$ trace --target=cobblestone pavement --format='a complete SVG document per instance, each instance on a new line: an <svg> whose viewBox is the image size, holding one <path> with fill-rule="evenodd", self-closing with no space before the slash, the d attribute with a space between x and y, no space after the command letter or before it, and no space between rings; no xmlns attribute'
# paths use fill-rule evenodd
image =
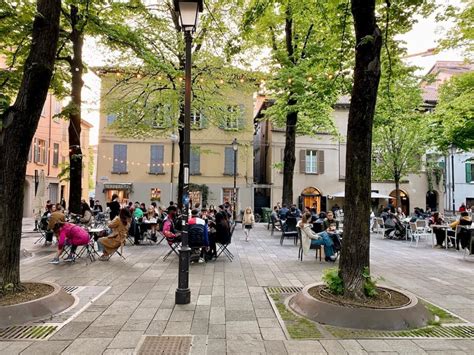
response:
<svg viewBox="0 0 474 355"><path fill-rule="evenodd" d="M298 354L377 354L474 354L474 340L421 339L417 340L337 340L303 341L287 340L264 293L263 286L300 286L320 280L323 270L331 265L308 256L303 263L297 260L297 249L289 239L280 247L278 235L271 237L263 223L254 229L249 242L245 242L242 230L237 228L230 249L236 257L232 263L222 256L218 261L205 264L192 264L190 272L192 304L181 306L174 304L174 295L177 284L178 259L174 254L164 263L161 258L169 249L167 245L129 246L124 249L126 260L114 257L108 262L85 263L84 259L72 264L49 265L48 261L52 256L54 248L34 245L37 235L25 232L21 247L32 253L25 252L21 265L22 279L52 281L63 285L92 286L111 286L107 292L47 341L0 341L0 354L132 354L143 335L194 335L192 353L197 354L241 353ZM374 234L371 249L372 274L385 278L384 283L407 290L453 312L469 321L474 323L474 262L463 260L462 255L452 250L432 249L428 241L415 248L407 242L384 240ZM32 223L26 219L24 229L31 229Z"/></svg>

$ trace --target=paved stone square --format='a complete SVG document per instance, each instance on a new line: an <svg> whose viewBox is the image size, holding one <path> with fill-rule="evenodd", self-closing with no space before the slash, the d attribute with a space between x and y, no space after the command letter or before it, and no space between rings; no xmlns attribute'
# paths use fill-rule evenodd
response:
<svg viewBox="0 0 474 355"><path fill-rule="evenodd" d="M191 265L190 278L192 301L190 305L174 305L174 295L177 284L178 258L172 254L165 263L161 258L169 249L167 245L128 246L124 248L125 261L115 255L109 262L86 263L83 259L71 264L48 265L55 248L33 245L38 235L26 232L22 240L23 257L21 266L22 280L52 281L61 285L88 286L110 286L109 290L47 341L0 341L0 354L132 354L143 335L194 335L192 354L255 354L259 353L284 354L474 354L474 340L421 339L417 340L400 339L340 340L302 341L286 339L264 291L264 286L300 286L320 280L323 270L334 265L318 261L308 255L302 263L297 258L298 250L289 239L280 247L278 233L273 238L262 223L253 230L249 242L245 242L242 229L237 228L230 249L236 257L232 263L223 256L215 262ZM463 260L462 254L453 250L431 249L430 241L421 243L417 248L404 241L382 240L380 236L373 235L371 249L372 274L382 276L385 284L408 290L425 299L449 310L470 322L474 322L474 260ZM31 222L26 220L24 230L31 229Z"/></svg>

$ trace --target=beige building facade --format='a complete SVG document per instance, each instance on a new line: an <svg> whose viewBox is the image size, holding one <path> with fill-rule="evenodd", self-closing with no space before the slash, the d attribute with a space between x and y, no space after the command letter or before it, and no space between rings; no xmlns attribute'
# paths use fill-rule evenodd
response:
<svg viewBox="0 0 474 355"><path fill-rule="evenodd" d="M332 195L343 192L345 188L346 148L347 127L349 107L349 102L347 98L341 98L333 112L333 119L341 138L327 134L318 134L314 137L308 136L298 136L296 140L296 160L293 184L293 202L301 208L317 206L318 211L326 211L336 204L342 208L347 202L344 198L333 198ZM256 208L273 206L282 200L283 182L282 166L285 141L285 132L266 120L259 120L263 118L262 110L273 102L260 96L257 101L257 106L255 112L258 123L254 148L255 152L255 194ZM412 174L405 178L400 186L403 210L412 213L415 206L425 209L428 186L427 177L423 170L418 174ZM372 182L372 191L385 195L395 196L395 187L393 182ZM372 207L375 211L382 205L387 205L388 200L372 200Z"/></svg>
<svg viewBox="0 0 474 355"><path fill-rule="evenodd" d="M118 194L122 203L139 201L148 205L153 201L160 205L167 207L170 201L178 201L177 193L179 166L179 149L176 135L168 129L150 126L157 138L147 139L127 138L119 137L110 126L116 118L115 112L108 112L107 95L108 90L117 78L112 75L101 76L101 89L102 95L99 134L99 143L97 153L97 169L95 197L103 204L110 201L113 194ZM206 123L204 117L193 114L193 128L191 133L190 196L193 204L198 202L207 206L217 206L226 201L232 202L234 178L234 154L231 143L235 137L238 141L236 185L237 189L237 209L253 205L253 93L237 90L226 95L229 107L238 107L240 111L239 122L230 122L220 127Z"/></svg>

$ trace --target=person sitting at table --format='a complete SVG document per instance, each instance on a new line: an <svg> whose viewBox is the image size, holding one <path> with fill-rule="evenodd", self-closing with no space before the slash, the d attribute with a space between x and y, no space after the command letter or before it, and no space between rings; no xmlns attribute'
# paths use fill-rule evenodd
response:
<svg viewBox="0 0 474 355"><path fill-rule="evenodd" d="M219 211L213 216L213 220L211 220L212 216L209 216L211 231L209 238L210 250L210 257L217 258L217 248L216 243L227 244L229 241L231 236L230 233L230 224L227 215L224 211Z"/></svg>
<svg viewBox="0 0 474 355"><path fill-rule="evenodd" d="M336 225L336 229L339 229L339 221L336 220L332 211L328 211L323 223L324 227L324 230L326 230L329 228L330 224L334 224L333 223Z"/></svg>
<svg viewBox="0 0 474 355"><path fill-rule="evenodd" d="M272 223L277 230L281 230L281 222L278 215L278 207L276 206L274 206L273 210L270 217Z"/></svg>
<svg viewBox="0 0 474 355"><path fill-rule="evenodd" d="M302 241L302 245L303 251L306 256L311 246L324 246L325 260L329 262L334 262L336 259L333 249L333 242L330 236L326 230L320 233L316 233L312 230L311 217L311 213L305 213L302 218L298 225L301 231Z"/></svg>
<svg viewBox="0 0 474 355"><path fill-rule="evenodd" d="M133 215L134 218L139 219L143 218L144 212L143 214L143 210L140 207L140 206L139 202L135 202L134 208Z"/></svg>
<svg viewBox="0 0 474 355"><path fill-rule="evenodd" d="M82 204L81 202L81 216L79 220L81 224L85 225L86 226L90 226L92 223L92 213L90 208L87 202L83 202Z"/></svg>
<svg viewBox="0 0 474 355"><path fill-rule="evenodd" d="M194 249L199 248L200 252L199 259L198 261L201 263L205 261L204 258L205 253L209 250L208 225L206 221L199 217L199 210L195 208L191 212L191 217L188 222L188 237L189 247Z"/></svg>
<svg viewBox="0 0 474 355"><path fill-rule="evenodd" d="M99 260L106 261L122 246L124 242L127 237L129 228L132 218L131 214L128 208L124 208L119 211L119 216L115 217L109 224L108 226L112 232L110 234L97 240L99 248L99 250L103 250L103 254L100 256Z"/></svg>
<svg viewBox="0 0 474 355"><path fill-rule="evenodd" d="M459 219L450 224L450 228L453 230L448 230L448 237L452 238L456 244L455 245L456 248L459 249L459 245L461 240L461 247L466 248L469 241L470 235L470 231L462 227L458 234L458 240L454 240L456 228L459 226L464 226L464 227L472 225L472 219L467 211L461 212L461 213L461 214Z"/></svg>
<svg viewBox="0 0 474 355"><path fill-rule="evenodd" d="M93 211L94 215L98 215L96 214L101 213L103 212L103 209L101 205L99 200L95 200L94 207L93 206Z"/></svg>
<svg viewBox="0 0 474 355"><path fill-rule="evenodd" d="M435 235L436 239L436 243L435 247L439 247L440 248L442 247L445 240L445 230L444 228L436 227L432 227L433 232ZM440 214L438 213L440 212L435 212L430 218L428 222L429 227L430 226L435 225L440 225L444 224L444 220Z"/></svg>
<svg viewBox="0 0 474 355"><path fill-rule="evenodd" d="M54 232L58 239L58 248L55 257L49 262L52 264L59 264L59 258L63 252L64 248L64 245L71 245L70 253L64 261L71 262L75 260L75 252L78 246L86 245L90 242L89 234L86 230L76 225L66 222L64 214L60 212L55 212L50 217L48 224L48 228Z"/></svg>
<svg viewBox="0 0 474 355"><path fill-rule="evenodd" d="M399 208L398 206L396 215L399 220L403 220L407 217L406 216L402 210L400 206Z"/></svg>
<svg viewBox="0 0 474 355"><path fill-rule="evenodd" d="M156 232L157 219L154 207L150 206L147 210L147 212L144 217L145 221L144 225L145 229L150 229L151 231L151 238L149 238L155 242L157 241Z"/></svg>
<svg viewBox="0 0 474 355"><path fill-rule="evenodd" d="M163 234L167 240L169 244L173 243L174 242L179 242L181 237L179 232L176 230L175 225L177 214L177 207L173 205L169 205L167 212L167 216L163 222Z"/></svg>

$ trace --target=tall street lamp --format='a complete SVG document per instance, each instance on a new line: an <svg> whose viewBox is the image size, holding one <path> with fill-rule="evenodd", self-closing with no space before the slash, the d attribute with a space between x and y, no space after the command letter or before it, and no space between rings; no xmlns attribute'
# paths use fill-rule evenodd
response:
<svg viewBox="0 0 474 355"><path fill-rule="evenodd" d="M235 139L232 142L232 148L234 152L234 161L233 176L234 180L233 185L233 218L235 224L236 218L236 210L237 190L236 184L237 170L237 159L238 145L237 138L233 138Z"/></svg>
<svg viewBox="0 0 474 355"><path fill-rule="evenodd" d="M170 201L175 201L174 188L173 190L174 176L174 171L175 151L175 145L178 141L178 136L174 133L170 135L170 139L172 144L172 153L171 162L172 162L171 166L170 189Z"/></svg>
<svg viewBox="0 0 474 355"><path fill-rule="evenodd" d="M178 287L175 293L175 304L189 304L191 299L191 292L189 288L189 278L190 250L188 242L188 226L187 226L189 206L189 177L190 155L190 142L191 96L191 69L192 65L191 56L192 34L196 29L198 18L198 14L203 11L203 0L188 1L178 0L174 0L174 9L179 14L181 29L184 33L186 49L185 56L185 89L184 112L184 150L183 159L184 177L183 196L177 197L182 199L184 206L184 214L182 236L182 244L179 255L179 268Z"/></svg>
<svg viewBox="0 0 474 355"><path fill-rule="evenodd" d="M456 208L455 203L455 166L454 168L455 159L456 147L453 145L452 144L450 148L451 158L451 180L452 186L451 184L452 198L452 205L453 215L455 215Z"/></svg>

